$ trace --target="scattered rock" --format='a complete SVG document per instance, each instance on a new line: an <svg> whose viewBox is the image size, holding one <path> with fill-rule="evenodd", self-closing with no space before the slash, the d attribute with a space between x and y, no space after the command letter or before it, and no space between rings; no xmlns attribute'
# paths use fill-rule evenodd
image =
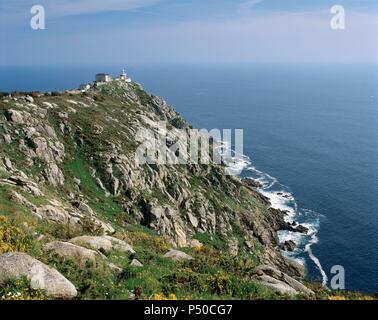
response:
<svg viewBox="0 0 378 320"><path fill-rule="evenodd" d="M189 211L187 211L187 215L189 219L189 220L193 227L197 228L199 223L198 219Z"/></svg>
<svg viewBox="0 0 378 320"><path fill-rule="evenodd" d="M55 242L51 242L43 246L43 248L45 251L54 253L61 257L66 258L71 258L75 260L80 266L85 267L86 262L90 261L92 262L96 262L96 258L100 256L96 251L92 250L66 242L56 241Z"/></svg>
<svg viewBox="0 0 378 320"><path fill-rule="evenodd" d="M261 183L258 181L254 179L250 178L244 178L242 181L246 186L251 187L257 189L261 188L263 187L262 183Z"/></svg>
<svg viewBox="0 0 378 320"><path fill-rule="evenodd" d="M24 124L25 122L25 117L23 113L23 112L15 110L9 109L11 110L6 111L4 114L7 120L14 123L19 124Z"/></svg>
<svg viewBox="0 0 378 320"><path fill-rule="evenodd" d="M117 250L122 252L126 252L135 253L132 247L124 241L110 236L81 236L70 240L70 243L76 244L82 246L87 246L95 250L97 250L105 254L109 253L113 250Z"/></svg>
<svg viewBox="0 0 378 320"><path fill-rule="evenodd" d="M108 266L112 271L118 274L122 273L123 269L116 265L112 263L109 263Z"/></svg>
<svg viewBox="0 0 378 320"><path fill-rule="evenodd" d="M304 225L299 225L295 228L295 232L296 231L300 233L307 234L309 230L308 228L303 226Z"/></svg>
<svg viewBox="0 0 378 320"><path fill-rule="evenodd" d="M181 251L172 249L162 257L169 258L175 261L184 260L190 260L194 259L193 257Z"/></svg>
<svg viewBox="0 0 378 320"><path fill-rule="evenodd" d="M46 168L43 173L45 177L45 178L51 185L56 186L63 186L64 184L65 179L63 174L59 167L55 164L57 163L48 163Z"/></svg>
<svg viewBox="0 0 378 320"><path fill-rule="evenodd" d="M230 256L234 257L238 255L239 251L239 242L237 238L229 238L227 242L228 247L228 251L230 255Z"/></svg>
<svg viewBox="0 0 378 320"><path fill-rule="evenodd" d="M291 251L291 252L295 250L297 245L296 244L294 241L290 240L286 241L285 242L280 244L280 249L286 251Z"/></svg>
<svg viewBox="0 0 378 320"><path fill-rule="evenodd" d="M26 96L25 100L28 102L33 103L34 103L34 98L30 96Z"/></svg>
<svg viewBox="0 0 378 320"><path fill-rule="evenodd" d="M32 211L32 212L37 213L38 209L37 206L36 206L26 199L25 197L13 190L10 192L9 200L10 200L24 206ZM41 218L43 218L39 215L38 213L38 217Z"/></svg>
<svg viewBox="0 0 378 320"><path fill-rule="evenodd" d="M76 245L89 247L92 249L100 251L101 253L108 254L113 248L112 242L109 240L103 237L97 236L80 236L70 240L70 243L76 244Z"/></svg>
<svg viewBox="0 0 378 320"><path fill-rule="evenodd" d="M32 289L43 289L49 297L56 299L71 299L77 296L77 291L75 286L56 270L48 266L24 253L7 253L0 256L0 285L2 285L8 281L15 278L19 278L24 276L30 280Z"/></svg>
<svg viewBox="0 0 378 320"><path fill-rule="evenodd" d="M94 212L90 206L85 203L81 201L76 201L72 203L74 206L80 210L85 214L89 216L94 216Z"/></svg>
<svg viewBox="0 0 378 320"><path fill-rule="evenodd" d="M104 238L110 240L112 244L113 248L113 250L117 250L123 252L135 253L135 252L131 245L130 245L124 241L114 237L108 236L104 236Z"/></svg>
<svg viewBox="0 0 378 320"><path fill-rule="evenodd" d="M181 247L187 247L187 238L185 230L185 224L183 221L179 211L171 208L164 208L154 203L147 203L143 209L144 217L144 224L155 230L164 234L170 238L172 246Z"/></svg>
<svg viewBox="0 0 378 320"><path fill-rule="evenodd" d="M3 134L3 139L6 144L10 144L12 142L12 138L11 138L10 134Z"/></svg>
<svg viewBox="0 0 378 320"><path fill-rule="evenodd" d="M97 135L101 134L104 130L102 126L96 125L94 125L93 129L93 133Z"/></svg>
<svg viewBox="0 0 378 320"><path fill-rule="evenodd" d="M68 224L69 222L69 215L63 208L49 204L38 209L38 212L42 217L50 222L64 224Z"/></svg>
<svg viewBox="0 0 378 320"><path fill-rule="evenodd" d="M13 166L11 160L7 157L6 156L3 160L5 166L7 170L7 171L11 171L13 170Z"/></svg>
<svg viewBox="0 0 378 320"><path fill-rule="evenodd" d="M133 259L131 263L130 262L130 266L137 267L143 267L143 264L139 261L137 259Z"/></svg>
<svg viewBox="0 0 378 320"><path fill-rule="evenodd" d="M280 294L296 294L301 293L313 296L314 292L295 279L282 272L277 269L267 265L261 265L254 269L252 279Z"/></svg>

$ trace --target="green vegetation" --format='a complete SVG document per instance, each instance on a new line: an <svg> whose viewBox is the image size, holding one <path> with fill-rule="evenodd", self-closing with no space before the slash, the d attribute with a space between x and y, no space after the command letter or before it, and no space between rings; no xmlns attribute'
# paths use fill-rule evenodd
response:
<svg viewBox="0 0 378 320"><path fill-rule="evenodd" d="M23 252L27 251L31 248L33 241L32 236L26 233L19 225L16 221L4 216L0 216L0 254L10 252Z"/></svg>
<svg viewBox="0 0 378 320"><path fill-rule="evenodd" d="M97 184L95 178L91 175L90 170L82 154L78 153L74 159L67 164L66 170L67 176L72 178L75 177L80 179L80 188L81 192L87 195L90 200L90 206L97 212L111 220L116 221L122 217L125 211L120 207L118 205L111 196L106 196L105 192ZM73 183L71 179L71 187Z"/></svg>
<svg viewBox="0 0 378 320"><path fill-rule="evenodd" d="M168 130L186 125L185 120L135 84L124 84L117 82L96 87L83 94L58 93L47 94L29 93L34 99L26 98L24 93L14 93L13 98L0 94L0 113L10 116L9 109L16 110L16 119L0 118L0 139L4 139L0 153L0 255L9 252L24 252L62 273L78 290L77 299L133 299L135 289L142 299L363 299L368 297L356 293L330 292L315 284L307 284L316 294L312 297L300 295L294 296L279 295L252 280L253 270L266 261L266 256L274 259L276 242L270 240L268 208L255 192L236 180L225 176L218 165L178 165L173 168L161 165L137 165L132 160L138 143L135 139L136 132L142 127L152 127L151 123L163 119L169 121ZM66 242L78 236L102 236L108 224L116 231L112 236L131 245L135 253L130 253L130 249L122 250L111 243L112 249L98 248L86 264L76 256L78 252L60 256L45 250L44 245L54 241ZM48 299L42 291L32 289L28 279L11 279L0 287L0 299ZM175 261L163 256L172 248L183 243L189 247L179 249L195 259ZM130 266L136 260L143 266ZM259 232L268 239L259 240Z"/></svg>
<svg viewBox="0 0 378 320"><path fill-rule="evenodd" d="M0 300L44 300L47 298L42 290L36 290L31 288L30 283L25 277L18 279L12 279L0 287Z"/></svg>

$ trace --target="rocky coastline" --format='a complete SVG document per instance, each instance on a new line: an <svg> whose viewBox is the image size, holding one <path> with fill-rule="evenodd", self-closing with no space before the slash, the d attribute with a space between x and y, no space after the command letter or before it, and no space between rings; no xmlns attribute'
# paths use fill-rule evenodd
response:
<svg viewBox="0 0 378 320"><path fill-rule="evenodd" d="M291 240L281 244L276 233L281 230L304 233L309 232L304 226L285 221L286 212L270 207L269 199L258 191L262 186L258 181L225 175L223 167L217 164L176 166L137 164L133 157L138 141L134 139L137 131L147 127L154 132L161 130L155 124L165 120L170 126L169 141L174 141L191 126L172 108L163 99L145 92L142 86L134 83L112 82L84 93L74 93L2 94L0 98L0 136L5 147L0 151L0 184L1 196L8 205L3 211L18 210L27 216L21 225L30 231L33 245L37 240L42 246L40 256L32 257L33 249L21 251L22 247L0 251L0 286L15 276L25 276L34 282L29 266L45 270L49 280L41 287L52 298L71 298L77 295L76 288L61 274L48 265L50 254L74 259L80 267L88 261L104 260L106 267L119 272L124 268L106 260L113 251L127 253L133 267L142 267L148 263L148 258L137 258L138 251L129 240L131 226L139 226L151 230L169 244L163 257L175 260L192 260L193 251L208 247L212 250L222 250L235 259L246 257L258 265L247 275L251 280L278 294L302 294L311 296L315 293L303 284L306 274L304 266L286 257L281 251L295 251L296 244ZM57 283L62 286L61 294L57 288ZM45 260L45 264L35 259Z"/></svg>

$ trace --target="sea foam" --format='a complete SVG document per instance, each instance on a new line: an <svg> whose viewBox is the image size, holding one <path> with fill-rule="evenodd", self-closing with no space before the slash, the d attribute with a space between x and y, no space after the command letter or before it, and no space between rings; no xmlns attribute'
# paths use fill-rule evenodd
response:
<svg viewBox="0 0 378 320"><path fill-rule="evenodd" d="M299 208L293 195L289 187L279 183L278 179L260 170L253 166L252 161L248 156L235 153L231 151L232 156L224 159L227 169L228 174L242 175L251 178L261 183L262 187L258 189L260 193L269 199L272 208L283 210L287 213L285 220L291 223L295 221L308 228L308 234L303 234L298 232L286 231L279 231L278 235L280 242L292 240L298 245L294 252L285 252L286 255L302 264L306 264L303 255L305 253L319 271L322 278L322 285L326 286L328 279L319 259L315 256L312 250L312 246L319 242L317 235L319 227L320 214L311 210L303 208ZM218 150L221 155L230 154L230 146L226 143L222 143Z"/></svg>

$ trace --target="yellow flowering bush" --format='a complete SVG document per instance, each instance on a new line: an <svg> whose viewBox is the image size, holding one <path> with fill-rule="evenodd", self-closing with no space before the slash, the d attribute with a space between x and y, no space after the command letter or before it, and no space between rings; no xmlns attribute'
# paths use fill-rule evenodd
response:
<svg viewBox="0 0 378 320"><path fill-rule="evenodd" d="M231 279L230 275L220 271L213 275L208 276L207 281L207 283L212 292L217 293L215 294L227 293L225 294L231 293L232 282Z"/></svg>
<svg viewBox="0 0 378 320"><path fill-rule="evenodd" d="M38 290L30 288L30 284L28 280L24 278L15 279L10 281L0 288L0 300L46 300L46 295L42 290Z"/></svg>
<svg viewBox="0 0 378 320"><path fill-rule="evenodd" d="M204 246L196 245L194 248L195 253L198 254L202 252L203 250L204 252Z"/></svg>
<svg viewBox="0 0 378 320"><path fill-rule="evenodd" d="M331 296L330 295L329 300L341 300L339 301L343 300L347 300L346 297L342 296Z"/></svg>
<svg viewBox="0 0 378 320"><path fill-rule="evenodd" d="M143 245L154 249L158 252L165 252L169 250L170 248L168 241L163 238L162 237L149 235L148 233L137 231L139 232L135 232L128 234L128 236L133 243L134 244L143 244Z"/></svg>
<svg viewBox="0 0 378 320"><path fill-rule="evenodd" d="M158 293L153 295L152 300L177 300L177 298L175 294L173 294L165 295L161 293Z"/></svg>
<svg viewBox="0 0 378 320"><path fill-rule="evenodd" d="M0 254L10 252L23 252L27 251L31 243L31 239L29 235L27 235L23 229L19 227L16 223L5 216L0 216Z"/></svg>

